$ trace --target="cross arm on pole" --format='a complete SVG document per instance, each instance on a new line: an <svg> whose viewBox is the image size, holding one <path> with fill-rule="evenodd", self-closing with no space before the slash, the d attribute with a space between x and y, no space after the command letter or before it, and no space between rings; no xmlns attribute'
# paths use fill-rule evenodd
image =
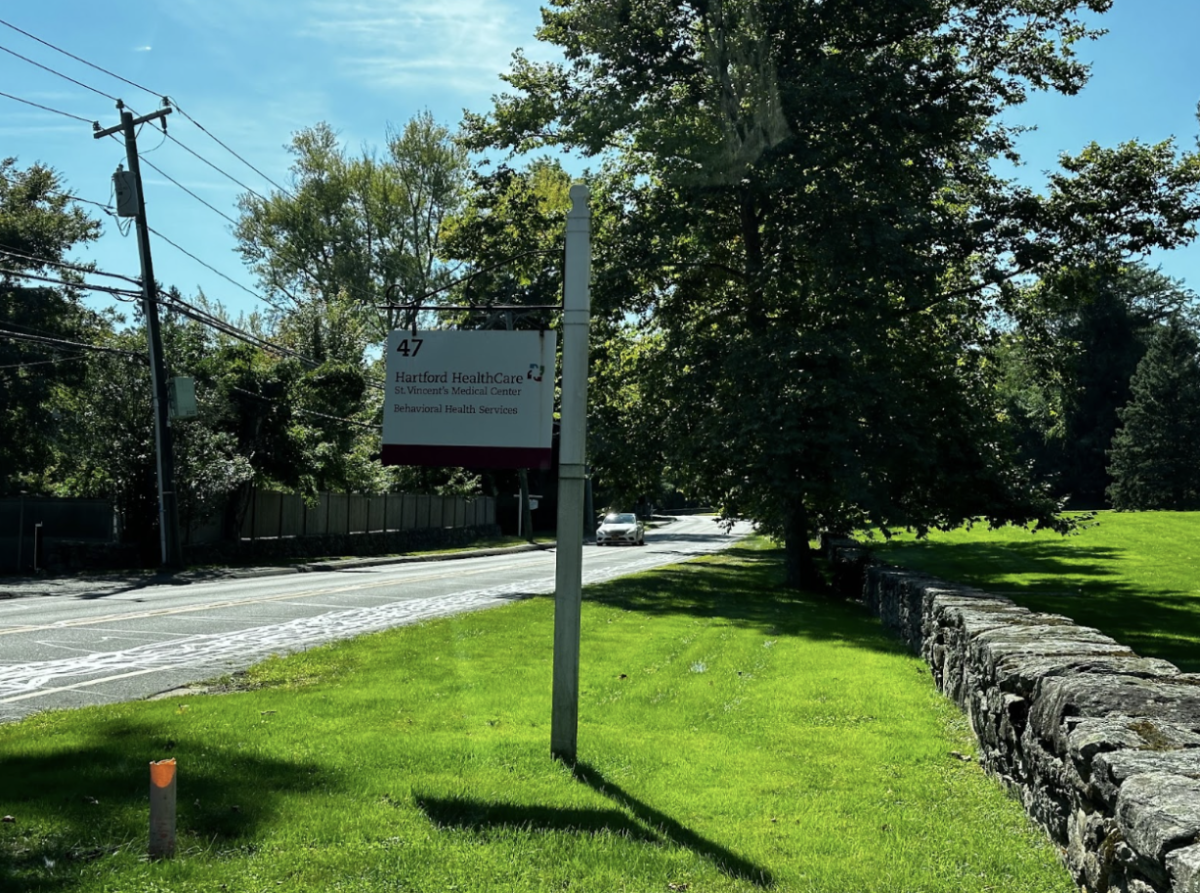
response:
<svg viewBox="0 0 1200 893"><path fill-rule="evenodd" d="M170 106L164 108L148 114L133 119L130 123L135 126L160 118L164 118L174 111ZM94 130L93 136L96 140L122 131L126 125L123 121L122 123L108 128Z"/></svg>

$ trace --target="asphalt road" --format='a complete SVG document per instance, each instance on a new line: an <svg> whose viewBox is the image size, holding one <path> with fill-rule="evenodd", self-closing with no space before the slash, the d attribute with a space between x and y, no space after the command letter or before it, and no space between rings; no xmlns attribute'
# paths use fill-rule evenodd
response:
<svg viewBox="0 0 1200 893"><path fill-rule="evenodd" d="M464 611L484 609L530 595L554 592L555 552L549 549L443 561L365 566L351 563L326 573L177 578L167 584L143 577L50 581L25 589L9 584L12 597L0 602L0 722L12 721L35 712L145 698L239 670L270 655L297 651L320 643ZM645 548L584 546L584 584L596 582L721 550L749 531L744 525L726 535L711 518L690 517L647 532Z"/></svg>

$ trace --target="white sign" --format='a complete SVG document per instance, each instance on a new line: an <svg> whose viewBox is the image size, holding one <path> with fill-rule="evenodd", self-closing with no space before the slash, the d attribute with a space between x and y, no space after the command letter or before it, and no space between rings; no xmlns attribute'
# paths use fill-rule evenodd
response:
<svg viewBox="0 0 1200 893"><path fill-rule="evenodd" d="M387 375L383 422L383 464L484 467L549 468L551 461L556 335L553 331L431 331L414 334L408 329L390 333L387 350Z"/></svg>

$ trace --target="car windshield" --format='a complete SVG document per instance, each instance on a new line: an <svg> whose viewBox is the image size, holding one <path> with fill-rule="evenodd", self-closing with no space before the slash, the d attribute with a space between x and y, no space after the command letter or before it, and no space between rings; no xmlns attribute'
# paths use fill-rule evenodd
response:
<svg viewBox="0 0 1200 893"><path fill-rule="evenodd" d="M604 523L615 524L632 524L636 523L635 515L631 513L609 513L604 519Z"/></svg>

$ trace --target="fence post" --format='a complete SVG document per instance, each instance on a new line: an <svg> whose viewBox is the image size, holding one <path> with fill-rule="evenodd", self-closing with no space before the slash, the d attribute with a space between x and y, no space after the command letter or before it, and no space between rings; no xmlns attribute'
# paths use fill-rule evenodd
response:
<svg viewBox="0 0 1200 893"><path fill-rule="evenodd" d="M22 492L20 499L19 520L17 542L17 573L23 572L23 538L24 522L25 500L24 492Z"/></svg>
<svg viewBox="0 0 1200 893"><path fill-rule="evenodd" d="M34 524L33 549L33 558L34 572L36 573L42 570L44 542L44 529L43 522L39 521Z"/></svg>

